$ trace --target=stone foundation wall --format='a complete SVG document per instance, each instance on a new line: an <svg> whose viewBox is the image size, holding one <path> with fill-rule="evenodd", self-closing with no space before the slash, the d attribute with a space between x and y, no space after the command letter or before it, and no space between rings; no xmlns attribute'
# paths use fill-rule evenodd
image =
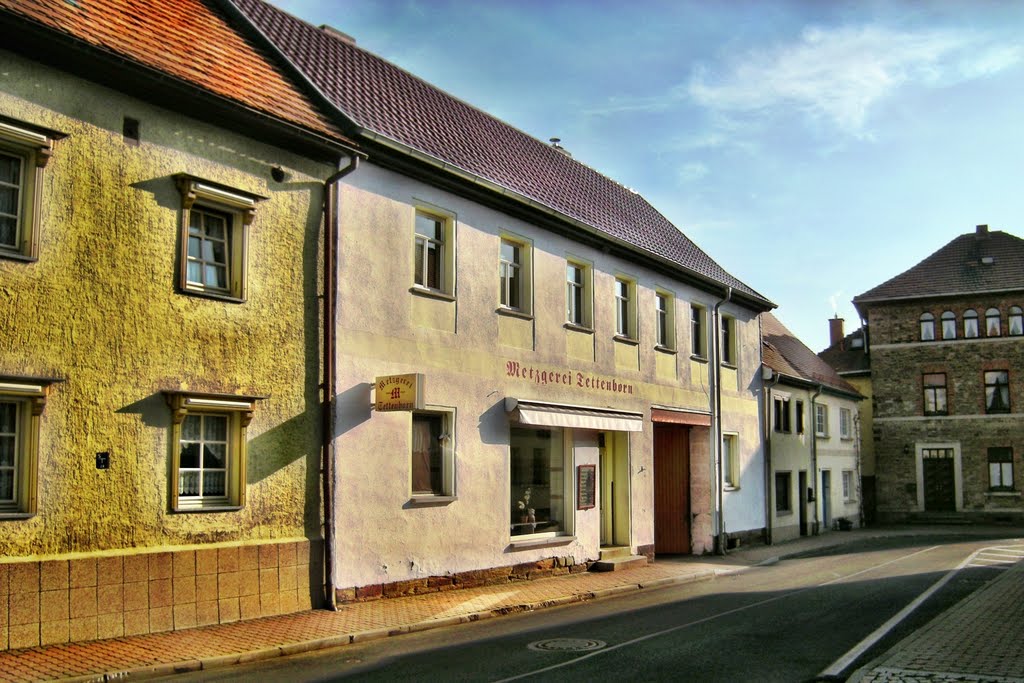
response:
<svg viewBox="0 0 1024 683"><path fill-rule="evenodd" d="M442 576L432 576L409 580L358 587L340 588L335 590L337 603L362 602L384 598L391 598L490 585L495 585L586 572L594 561L577 562L571 557L554 557L538 561L458 573Z"/></svg>
<svg viewBox="0 0 1024 683"><path fill-rule="evenodd" d="M323 567L320 542L300 541L115 554L67 559L0 562L0 650L15 649L177 630L312 609L322 605Z"/></svg>

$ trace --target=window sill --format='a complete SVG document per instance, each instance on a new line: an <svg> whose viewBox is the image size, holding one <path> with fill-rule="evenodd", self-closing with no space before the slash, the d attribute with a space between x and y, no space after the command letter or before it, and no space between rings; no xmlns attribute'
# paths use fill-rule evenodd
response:
<svg viewBox="0 0 1024 683"><path fill-rule="evenodd" d="M793 511L791 510L784 510L782 511L776 510L776 516L780 517L784 517L793 516Z"/></svg>
<svg viewBox="0 0 1024 683"><path fill-rule="evenodd" d="M456 299L454 296L444 292L415 285L409 289L410 293L427 298L450 302L454 302Z"/></svg>
<svg viewBox="0 0 1024 683"><path fill-rule="evenodd" d="M1021 492L1009 490L1005 491L1001 490L990 490L986 492L987 497L1008 498L1021 498L1022 496Z"/></svg>
<svg viewBox="0 0 1024 683"><path fill-rule="evenodd" d="M929 417L944 416L948 416L948 412L925 412L922 416Z"/></svg>
<svg viewBox="0 0 1024 683"><path fill-rule="evenodd" d="M633 346L639 346L639 340L625 335L617 334L613 336L613 341L619 342L625 344Z"/></svg>
<svg viewBox="0 0 1024 683"><path fill-rule="evenodd" d="M495 310L497 314L521 319L531 321L535 318L533 315L522 311L505 307L500 307Z"/></svg>
<svg viewBox="0 0 1024 683"><path fill-rule="evenodd" d="M15 261L26 263L34 263L38 261L38 257L28 256L20 252L0 250L0 259Z"/></svg>
<svg viewBox="0 0 1024 683"><path fill-rule="evenodd" d="M228 294L223 294L187 288L179 288L178 291L181 294L201 298L240 304L246 303L246 299L232 296Z"/></svg>
<svg viewBox="0 0 1024 683"><path fill-rule="evenodd" d="M831 438L828 434L820 433L815 433L815 437L819 439L829 439Z"/></svg>
<svg viewBox="0 0 1024 683"><path fill-rule="evenodd" d="M741 487L737 486L729 485L728 484L723 486L723 491L726 492L732 492L739 491Z"/></svg>
<svg viewBox="0 0 1024 683"><path fill-rule="evenodd" d="M852 436L841 436L840 439L845 442L851 442L854 440Z"/></svg>
<svg viewBox="0 0 1024 683"><path fill-rule="evenodd" d="M731 362L722 361L721 364L722 367L734 370L735 370L739 369L737 365Z"/></svg>
<svg viewBox="0 0 1024 683"><path fill-rule="evenodd" d="M678 350L662 345L658 344L654 346L655 350L659 352L671 355L676 355Z"/></svg>
<svg viewBox="0 0 1024 683"><path fill-rule="evenodd" d="M594 332L593 328L581 325L575 323L567 322L562 325L565 329L588 334L593 334Z"/></svg>
<svg viewBox="0 0 1024 683"><path fill-rule="evenodd" d="M435 507L446 506L458 500L457 496L449 496L424 494L422 495L413 495L408 502L408 507Z"/></svg>
<svg viewBox="0 0 1024 683"><path fill-rule="evenodd" d="M234 512L243 510L244 506L220 505L211 505L204 507L184 507L180 506L172 510L175 513L183 513L187 514L194 513L213 513Z"/></svg>
<svg viewBox="0 0 1024 683"><path fill-rule="evenodd" d="M708 363L708 359L704 356L696 354L691 354L690 359L697 362L702 363Z"/></svg>
<svg viewBox="0 0 1024 683"><path fill-rule="evenodd" d="M0 521L10 520L13 521L30 519L36 515L36 513L16 512L2 512L0 515Z"/></svg>
<svg viewBox="0 0 1024 683"><path fill-rule="evenodd" d="M511 551L518 551L560 546L569 545L577 539L574 535L562 535L560 536L528 539L519 541L510 541L508 548Z"/></svg>

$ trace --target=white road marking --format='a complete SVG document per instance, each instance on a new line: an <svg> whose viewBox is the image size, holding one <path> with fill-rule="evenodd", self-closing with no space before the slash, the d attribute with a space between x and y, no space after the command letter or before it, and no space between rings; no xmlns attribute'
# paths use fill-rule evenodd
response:
<svg viewBox="0 0 1024 683"><path fill-rule="evenodd" d="M933 546L865 569L860 571L819 584L810 586L706 617L648 634L577 657L573 659L496 681L493 683L505 683L571 666L588 659L598 656L632 645L680 630L712 621L716 619L759 607L768 604L812 590L833 584L839 581L861 575L935 549L941 546Z"/></svg>

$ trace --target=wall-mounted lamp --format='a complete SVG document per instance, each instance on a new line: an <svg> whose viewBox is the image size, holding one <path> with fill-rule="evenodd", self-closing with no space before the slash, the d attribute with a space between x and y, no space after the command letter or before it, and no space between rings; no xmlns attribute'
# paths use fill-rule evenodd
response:
<svg viewBox="0 0 1024 683"><path fill-rule="evenodd" d="M286 179L287 175L283 168L279 166L274 166L271 170L271 175L272 179L276 182L282 182Z"/></svg>

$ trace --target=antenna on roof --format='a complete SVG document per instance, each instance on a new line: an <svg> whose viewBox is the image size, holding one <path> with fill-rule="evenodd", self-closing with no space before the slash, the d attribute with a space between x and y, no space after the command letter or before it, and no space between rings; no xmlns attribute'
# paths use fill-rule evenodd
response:
<svg viewBox="0 0 1024 683"><path fill-rule="evenodd" d="M557 137L550 137L549 140L553 148L559 151L570 158L573 155L567 150L561 146L561 139Z"/></svg>

